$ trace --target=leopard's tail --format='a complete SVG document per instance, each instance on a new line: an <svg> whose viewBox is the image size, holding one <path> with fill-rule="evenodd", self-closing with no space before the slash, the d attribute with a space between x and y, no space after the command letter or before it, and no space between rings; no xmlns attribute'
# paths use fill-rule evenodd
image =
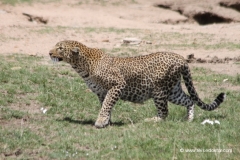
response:
<svg viewBox="0 0 240 160"><path fill-rule="evenodd" d="M182 71L182 75L186 86L191 98L194 102L194 103L198 105L201 109L210 111L216 109L224 100L225 99L226 95L225 93L220 93L212 103L208 104L204 103L199 97L193 85L192 79L190 71L188 64L185 64Z"/></svg>

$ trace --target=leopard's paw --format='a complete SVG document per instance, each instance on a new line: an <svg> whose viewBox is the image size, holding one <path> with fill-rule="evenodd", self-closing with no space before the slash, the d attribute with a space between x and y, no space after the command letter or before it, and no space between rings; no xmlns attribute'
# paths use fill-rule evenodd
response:
<svg viewBox="0 0 240 160"><path fill-rule="evenodd" d="M102 128L106 127L109 123L109 118L103 117L99 117L95 123L95 127L98 128Z"/></svg>

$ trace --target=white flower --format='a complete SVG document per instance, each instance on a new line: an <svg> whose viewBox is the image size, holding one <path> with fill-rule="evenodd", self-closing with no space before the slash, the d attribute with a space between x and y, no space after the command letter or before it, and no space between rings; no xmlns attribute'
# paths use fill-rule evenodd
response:
<svg viewBox="0 0 240 160"><path fill-rule="evenodd" d="M228 79L224 79L223 82L229 81L228 80Z"/></svg>
<svg viewBox="0 0 240 160"><path fill-rule="evenodd" d="M205 125L203 124L208 123L212 124L214 122L209 120L209 119L204 120L201 124Z"/></svg>
<svg viewBox="0 0 240 160"><path fill-rule="evenodd" d="M218 120L212 121L208 119L205 120L200 124L205 125L203 124L208 123L212 125L215 123L217 124L221 124L220 123Z"/></svg>
<svg viewBox="0 0 240 160"><path fill-rule="evenodd" d="M45 114L47 111L47 109L43 109L45 110L41 111Z"/></svg>
<svg viewBox="0 0 240 160"><path fill-rule="evenodd" d="M111 150L117 149L117 146L116 145L112 147L111 146Z"/></svg>
<svg viewBox="0 0 240 160"><path fill-rule="evenodd" d="M47 109L44 109L43 107L40 109L43 113L44 115L47 111Z"/></svg>
<svg viewBox="0 0 240 160"><path fill-rule="evenodd" d="M214 124L214 122L210 120L207 122L212 125Z"/></svg>
<svg viewBox="0 0 240 160"><path fill-rule="evenodd" d="M220 122L217 120L216 120L213 122L220 125Z"/></svg>

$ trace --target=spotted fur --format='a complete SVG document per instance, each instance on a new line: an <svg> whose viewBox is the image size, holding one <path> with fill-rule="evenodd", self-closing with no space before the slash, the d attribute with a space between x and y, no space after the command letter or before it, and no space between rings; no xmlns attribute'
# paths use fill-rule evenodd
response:
<svg viewBox="0 0 240 160"><path fill-rule="evenodd" d="M188 118L189 121L193 120L194 114L194 104L197 104L202 109L210 111L215 109L224 101L225 95L224 93L220 93L212 103L206 104L200 99L193 85L189 67L187 63L182 56L174 53L164 52L158 52L143 56L123 58L109 56L98 49L88 47L76 41L62 41L57 43L53 49L49 53L51 58L56 58L61 61L62 60L70 64L75 71L82 77L88 86L98 97L101 104L101 110L95 124L96 127L101 128L109 124L111 116L111 110L117 101L120 99L137 103L141 103L148 99L153 98L158 113L156 119L160 120L166 118L168 114L168 101L169 101L175 104L184 106L187 108ZM181 85L181 76L182 76L190 96L183 91Z"/></svg>

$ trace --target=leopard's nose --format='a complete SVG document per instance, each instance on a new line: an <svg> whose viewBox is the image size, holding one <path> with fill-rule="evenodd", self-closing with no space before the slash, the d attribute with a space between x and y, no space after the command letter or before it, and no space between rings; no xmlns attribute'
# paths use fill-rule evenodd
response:
<svg viewBox="0 0 240 160"><path fill-rule="evenodd" d="M49 52L49 55L52 56L54 54L51 52Z"/></svg>

